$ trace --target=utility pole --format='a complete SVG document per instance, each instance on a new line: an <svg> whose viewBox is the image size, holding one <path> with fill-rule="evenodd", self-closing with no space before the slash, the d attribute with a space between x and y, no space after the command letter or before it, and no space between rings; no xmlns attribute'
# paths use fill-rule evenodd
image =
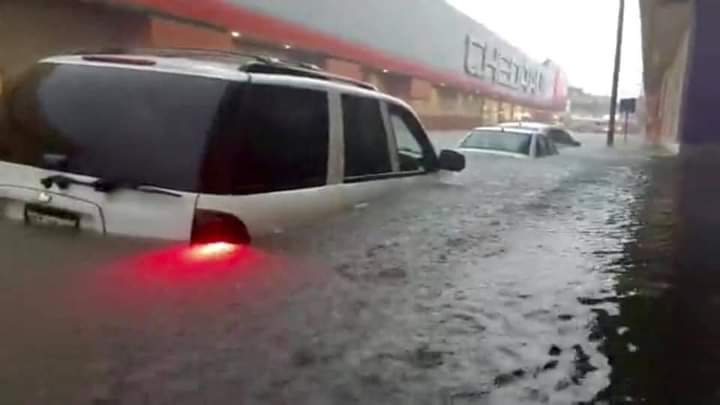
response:
<svg viewBox="0 0 720 405"><path fill-rule="evenodd" d="M616 121L616 116L618 97L618 87L621 64L622 48L624 24L625 0L620 0L620 6L619 11L617 32L615 60L612 89L610 114L610 118L607 136L607 146L611 148L614 144Z"/></svg>

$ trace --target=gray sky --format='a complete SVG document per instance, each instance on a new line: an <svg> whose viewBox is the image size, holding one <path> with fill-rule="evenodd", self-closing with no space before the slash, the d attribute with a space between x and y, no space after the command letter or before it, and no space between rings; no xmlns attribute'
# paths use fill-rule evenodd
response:
<svg viewBox="0 0 720 405"><path fill-rule="evenodd" d="M609 95L611 91L613 64L619 0L446 0L539 61L551 59L560 65L567 72L571 85L580 87L591 93ZM621 96L635 96L640 93L642 82L642 60L640 22L638 0L627 0L622 71L620 85Z"/></svg>

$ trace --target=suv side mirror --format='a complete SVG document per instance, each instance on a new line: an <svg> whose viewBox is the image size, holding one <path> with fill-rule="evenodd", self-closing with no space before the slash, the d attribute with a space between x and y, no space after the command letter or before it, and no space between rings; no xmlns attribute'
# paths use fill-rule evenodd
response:
<svg viewBox="0 0 720 405"><path fill-rule="evenodd" d="M466 166L466 161L465 156L458 152L450 150L444 150L440 153L438 161L440 170L443 170L459 172L464 170Z"/></svg>

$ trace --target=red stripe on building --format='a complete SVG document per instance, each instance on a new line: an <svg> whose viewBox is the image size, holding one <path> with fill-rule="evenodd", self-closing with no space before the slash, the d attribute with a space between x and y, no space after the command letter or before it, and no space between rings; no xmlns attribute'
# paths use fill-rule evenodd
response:
<svg viewBox="0 0 720 405"><path fill-rule="evenodd" d="M380 69L387 69L438 83L442 83L471 92L476 91L485 96L491 96L507 102L511 102L534 108L559 110L565 107L561 100L550 99L543 101L528 97L519 96L509 91L502 91L498 88L487 83L458 74L428 67L420 63L389 55L384 52L359 44L336 38L320 32L314 31L300 25L278 19L218 0L124 0L122 3L156 10L166 14L220 26L232 31L237 31L253 38L277 44L291 44L297 48L326 54L330 56L360 62Z"/></svg>

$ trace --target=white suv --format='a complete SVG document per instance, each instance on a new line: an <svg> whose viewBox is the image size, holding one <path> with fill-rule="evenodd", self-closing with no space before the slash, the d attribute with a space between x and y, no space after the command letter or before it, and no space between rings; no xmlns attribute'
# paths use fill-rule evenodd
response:
<svg viewBox="0 0 720 405"><path fill-rule="evenodd" d="M50 225L100 233L171 240L249 242L251 236L277 232L365 202L393 188L437 177L440 170L462 171L465 157L449 150L437 155L416 115L406 103L379 92L370 85L326 73L314 67L227 52L190 50L116 50L51 57L39 62L5 94L5 118L0 120L0 216L32 225Z"/></svg>

